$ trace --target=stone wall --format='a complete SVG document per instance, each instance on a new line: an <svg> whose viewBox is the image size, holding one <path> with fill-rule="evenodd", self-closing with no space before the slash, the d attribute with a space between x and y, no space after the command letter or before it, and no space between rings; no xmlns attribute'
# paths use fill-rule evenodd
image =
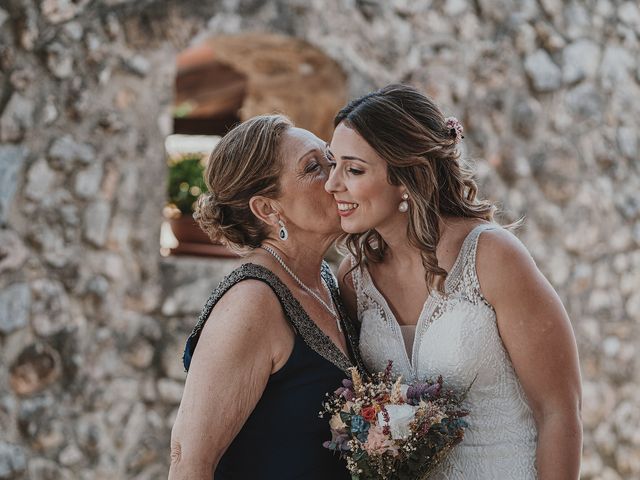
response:
<svg viewBox="0 0 640 480"><path fill-rule="evenodd" d="M66 479L161 478L167 473L169 434L185 377L179 362L182 343L206 294L235 262L158 257L158 240L165 176L163 138L170 133L175 54L208 36L246 32L272 32L303 39L337 61L347 74L350 95L357 95L392 81L411 82L435 97L447 114L457 115L466 126L465 154L475 165L484 194L501 204L506 221L526 214L526 225L519 234L561 296L571 316L579 343L584 380L584 479L616 479L640 477L640 400L636 386L640 378L640 357L635 355L640 335L640 190L638 129L640 114L640 10L634 1L488 0L299 0L266 2L253 0L196 1L58 0L10 0L0 3L0 449L0 478Z"/></svg>

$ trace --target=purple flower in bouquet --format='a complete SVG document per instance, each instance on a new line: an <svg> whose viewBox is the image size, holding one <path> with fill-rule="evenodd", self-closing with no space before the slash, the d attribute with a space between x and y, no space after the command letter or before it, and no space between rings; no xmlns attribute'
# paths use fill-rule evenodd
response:
<svg viewBox="0 0 640 480"><path fill-rule="evenodd" d="M332 432L332 441L326 441L323 443L323 447L332 450L341 452L345 452L351 450L348 443L350 439L349 435L346 433L340 433Z"/></svg>
<svg viewBox="0 0 640 480"><path fill-rule="evenodd" d="M353 381L346 379L342 379L342 386L335 390L334 394L337 396L342 396L345 400L350 401L354 400Z"/></svg>
<svg viewBox="0 0 640 480"><path fill-rule="evenodd" d="M436 383L431 384L429 383L420 383L409 386L406 392L408 403L416 405L422 400L430 400L439 398L442 388L443 378L439 377Z"/></svg>
<svg viewBox="0 0 640 480"><path fill-rule="evenodd" d="M389 359L386 367L382 374L381 379L385 383L390 381L392 376L392 373L393 361Z"/></svg>
<svg viewBox="0 0 640 480"><path fill-rule="evenodd" d="M335 395L343 397L345 400L349 401L353 401L354 397L354 392L351 390L343 387L339 387L335 392L334 391Z"/></svg>

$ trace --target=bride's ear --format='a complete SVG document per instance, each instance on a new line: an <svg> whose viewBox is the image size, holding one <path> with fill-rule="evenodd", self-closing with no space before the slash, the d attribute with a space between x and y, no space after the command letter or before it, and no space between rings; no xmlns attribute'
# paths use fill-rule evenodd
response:
<svg viewBox="0 0 640 480"><path fill-rule="evenodd" d="M261 196L253 196L249 201L249 206L252 212L255 216L266 224L272 226L277 227L280 216L278 212L279 204L276 200L271 199Z"/></svg>

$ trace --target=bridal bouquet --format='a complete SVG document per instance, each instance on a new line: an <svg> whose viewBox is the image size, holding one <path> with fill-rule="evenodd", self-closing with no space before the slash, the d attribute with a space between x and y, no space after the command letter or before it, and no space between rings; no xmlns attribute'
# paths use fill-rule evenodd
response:
<svg viewBox="0 0 640 480"><path fill-rule="evenodd" d="M351 380L345 379L336 391L327 395L322 416L330 416L331 440L324 443L324 447L339 453L345 458L353 480L424 480L462 438L467 424L462 418L469 413L460 407L465 393L458 394L443 387L443 380L440 376L436 381L407 385L401 383L402 377L393 382L391 375L392 361L385 370L364 381L355 368L351 369Z"/></svg>

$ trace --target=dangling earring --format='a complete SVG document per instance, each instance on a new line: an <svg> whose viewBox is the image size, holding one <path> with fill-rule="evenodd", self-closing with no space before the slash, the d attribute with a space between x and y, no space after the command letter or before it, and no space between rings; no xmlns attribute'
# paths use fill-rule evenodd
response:
<svg viewBox="0 0 640 480"><path fill-rule="evenodd" d="M282 220L278 220L278 223L280 227L279 230L279 236L280 240L286 241L288 238L288 232Z"/></svg>
<svg viewBox="0 0 640 480"><path fill-rule="evenodd" d="M402 195L402 199L403 199L400 203L398 207L398 210L402 213L404 213L408 211L409 206L408 201L409 196L406 192Z"/></svg>

